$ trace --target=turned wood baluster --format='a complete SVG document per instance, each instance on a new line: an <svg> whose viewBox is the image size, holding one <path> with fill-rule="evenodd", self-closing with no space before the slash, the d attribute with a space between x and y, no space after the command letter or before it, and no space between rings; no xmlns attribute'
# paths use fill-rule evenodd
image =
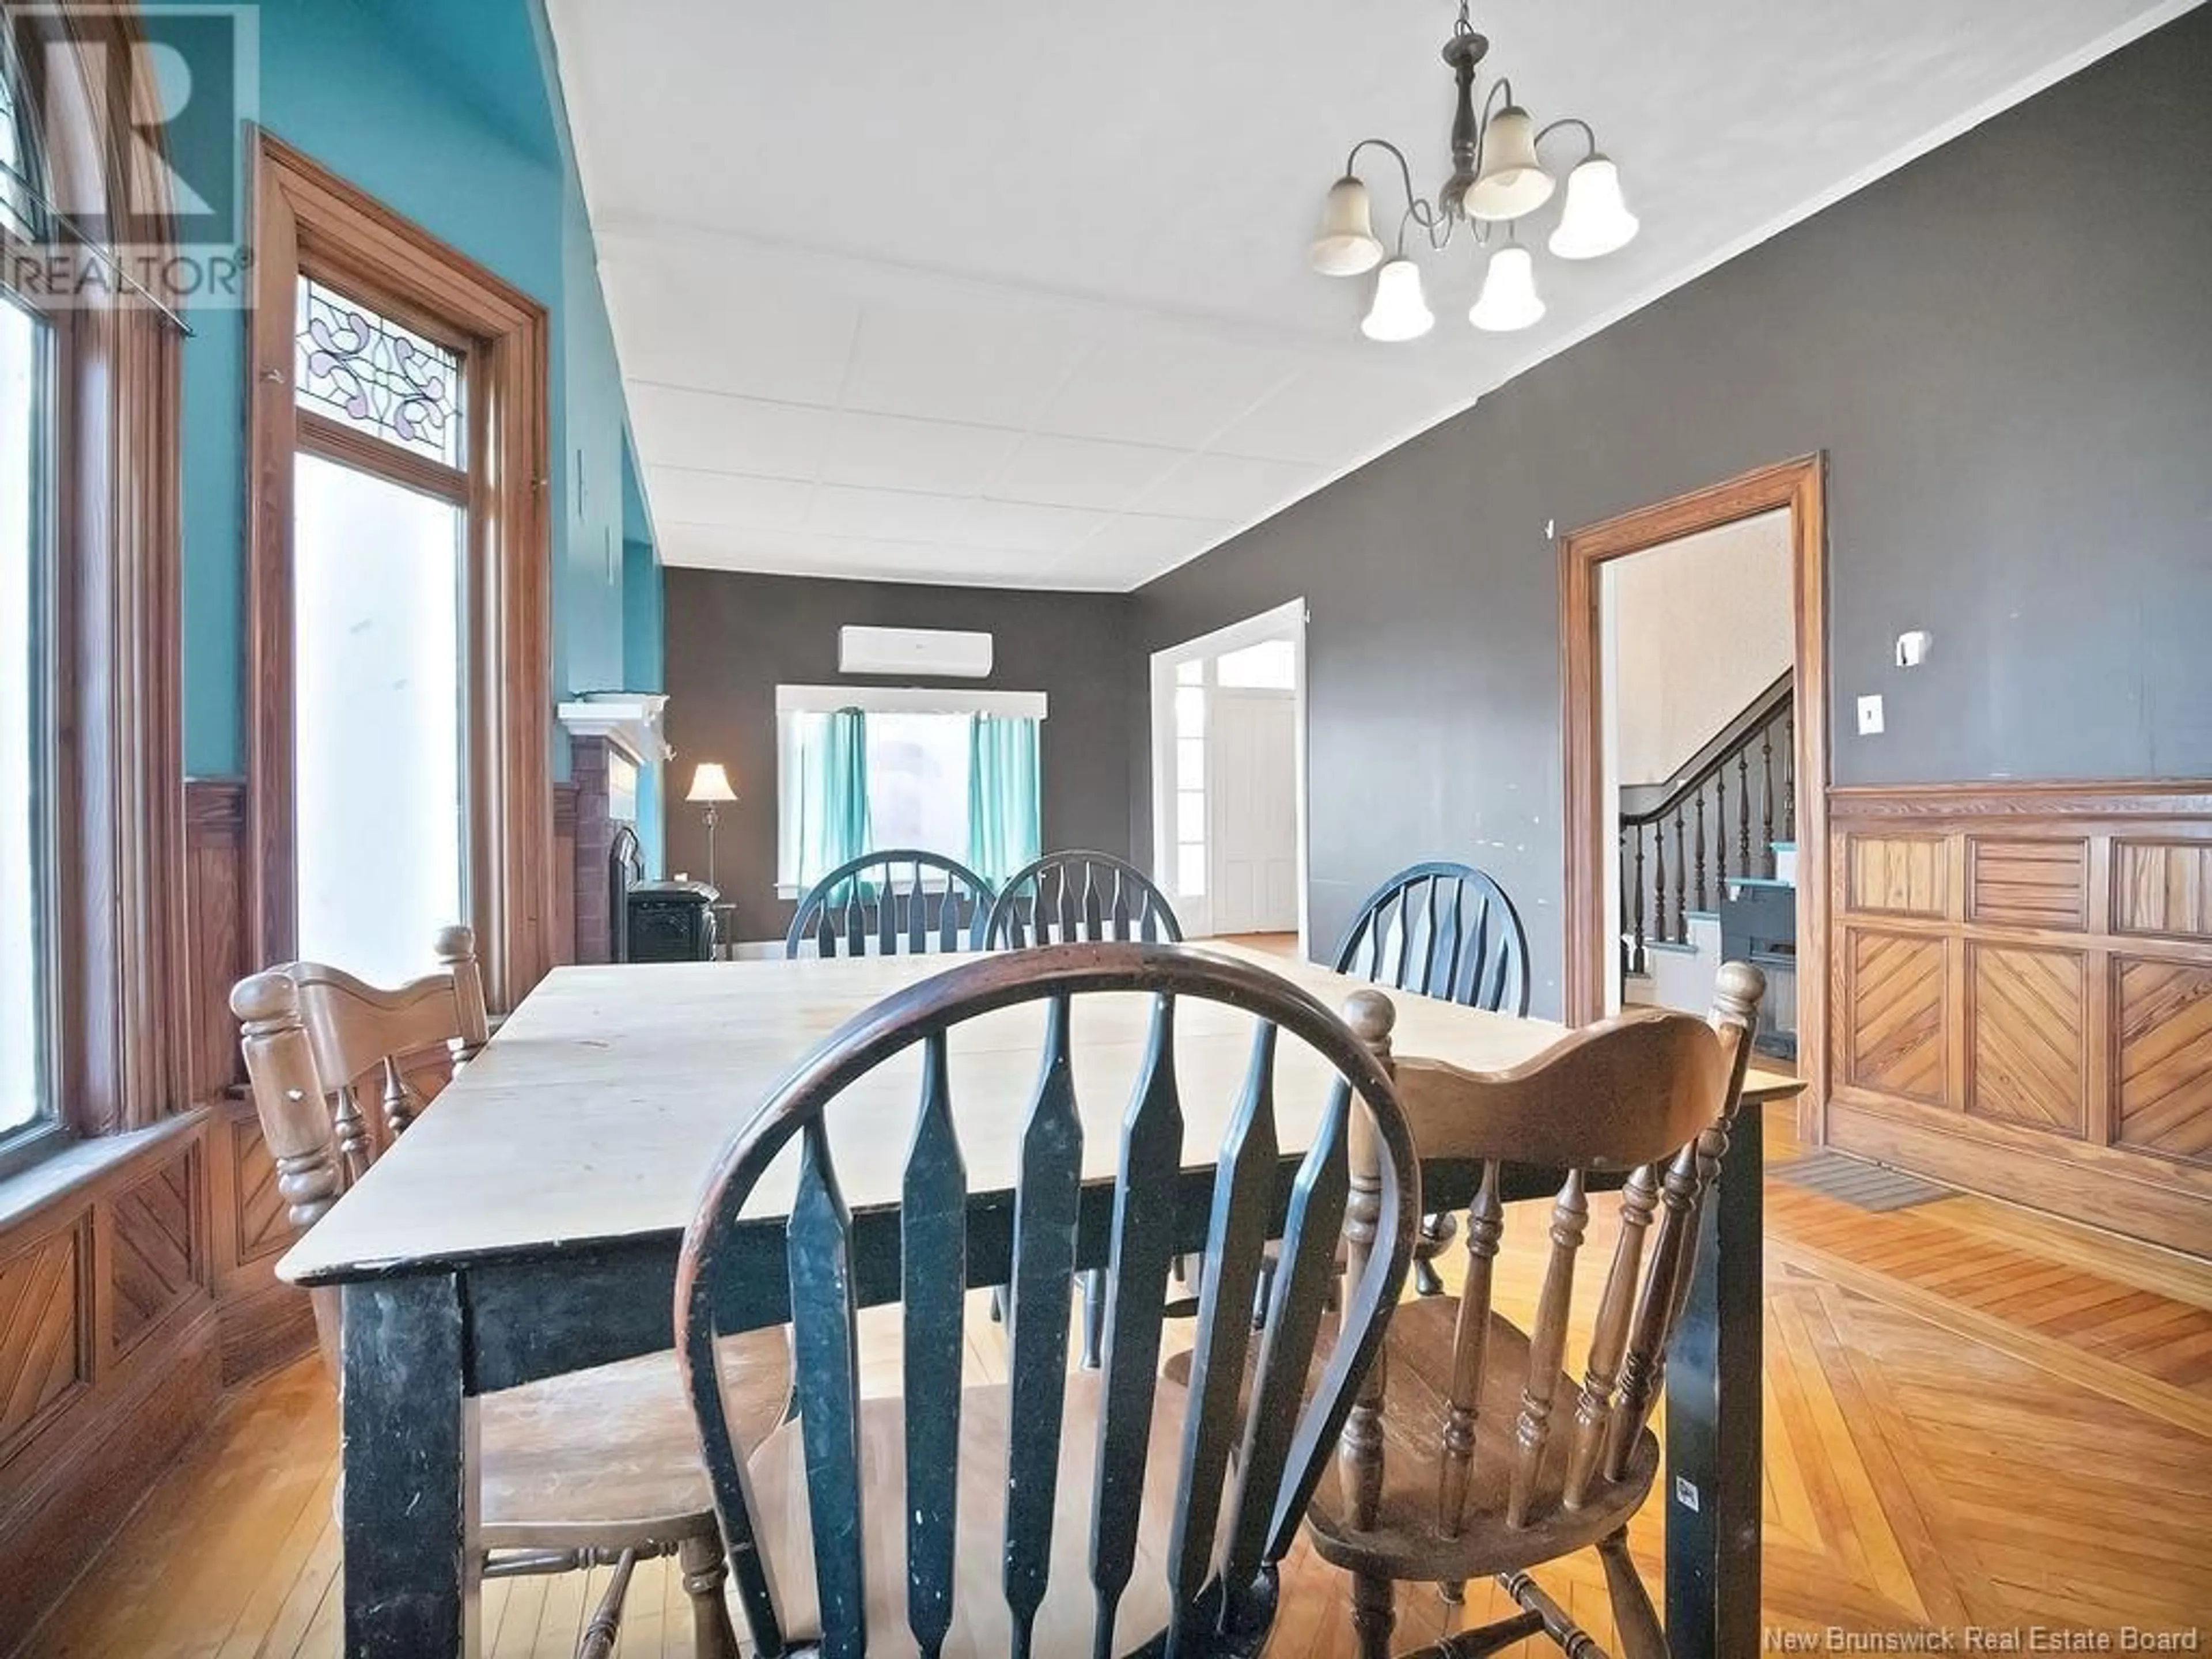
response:
<svg viewBox="0 0 2212 1659"><path fill-rule="evenodd" d="M1581 1508L1603 1451L1626 1340L1645 1238L1657 1205L1658 1180L1655 1166L1644 1165L1633 1171L1623 1189L1620 1231L1596 1318L1584 1381L1579 1395L1563 1497L1565 1509Z"/></svg>
<svg viewBox="0 0 2212 1659"><path fill-rule="evenodd" d="M1634 877L1632 885L1632 902L1633 971L1641 974L1646 970L1645 945L1645 882L1643 825L1632 826L1634 861Z"/></svg>
<svg viewBox="0 0 2212 1659"><path fill-rule="evenodd" d="M1675 890L1675 912L1674 927L1671 938L1678 944L1687 942L1686 927L1688 889L1684 839L1684 815L1679 801L1674 814Z"/></svg>
<svg viewBox="0 0 2212 1659"><path fill-rule="evenodd" d="M1502 1238L1503 1214L1499 1194L1499 1165L1495 1160L1485 1163L1480 1183L1467 1212L1467 1269L1453 1336L1452 1373L1443 1435L1438 1491L1438 1531L1445 1537L1457 1537L1463 1528L1472 1469L1492 1305L1494 1266Z"/></svg>
<svg viewBox="0 0 2212 1659"><path fill-rule="evenodd" d="M1726 772L1724 763L1714 774L1716 878L1718 891L1724 896L1727 890L1729 825L1726 797Z"/></svg>
<svg viewBox="0 0 2212 1659"><path fill-rule="evenodd" d="M360 1108L354 1086L350 1083L340 1085L332 1097L331 1119L338 1154L349 1183L358 1180L365 1174L372 1158L366 1117Z"/></svg>
<svg viewBox="0 0 2212 1659"><path fill-rule="evenodd" d="M1795 816L1794 729L1794 712L1784 717L1784 841L1794 844L1796 835Z"/></svg>
<svg viewBox="0 0 2212 1659"><path fill-rule="evenodd" d="M1655 941L1665 942L1671 937L1668 927L1668 872L1663 824L1656 822L1652 824L1654 862L1652 936Z"/></svg>
<svg viewBox="0 0 2212 1659"><path fill-rule="evenodd" d="M1695 898L1695 908L1701 911L1709 908L1706 877L1706 840L1704 792L1701 786L1693 794L1694 819L1693 825Z"/></svg>
<svg viewBox="0 0 2212 1659"><path fill-rule="evenodd" d="M1774 787L1771 756L1771 726L1762 728L1760 743L1763 786L1761 846L1762 869L1771 878L1774 872L1774 856L1772 848L1774 817Z"/></svg>
<svg viewBox="0 0 2212 1659"><path fill-rule="evenodd" d="M390 1135L395 1139L413 1122L420 1106L420 1096L404 1077L396 1057L387 1055L381 1062L383 1082L381 1103Z"/></svg>
<svg viewBox="0 0 2212 1659"><path fill-rule="evenodd" d="M1748 778L1747 753L1740 751L1737 757L1739 777L1739 821L1738 825L1739 868L1745 876L1752 875L1754 868L1751 857L1750 822L1750 806L1751 789Z"/></svg>
<svg viewBox="0 0 2212 1659"><path fill-rule="evenodd" d="M1549 1436L1549 1424L1571 1300L1573 1263L1587 1228L1588 1212L1582 1170L1571 1170L1554 1205L1551 1227L1552 1245L1530 1339L1528 1371L1516 1425L1505 1518L1508 1528L1526 1527L1535 1479Z"/></svg>

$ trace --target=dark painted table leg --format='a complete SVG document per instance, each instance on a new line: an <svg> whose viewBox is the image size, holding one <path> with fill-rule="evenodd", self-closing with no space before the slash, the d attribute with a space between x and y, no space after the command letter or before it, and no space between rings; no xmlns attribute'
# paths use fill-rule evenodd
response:
<svg viewBox="0 0 2212 1659"><path fill-rule="evenodd" d="M465 1328L459 1283L454 1277L434 1275L346 1285L343 1290L342 1407L344 1650L350 1659L474 1659L478 1651L480 1562L470 1542L475 1530L477 1402L464 1392Z"/></svg>
<svg viewBox="0 0 2212 1659"><path fill-rule="evenodd" d="M1760 1624L1762 1337L1762 1127L1759 1109L1753 1104L1738 1112L1722 1174L1704 1209L1692 1285L1666 1371L1666 1630L1674 1659L1729 1659L1759 1650Z"/></svg>

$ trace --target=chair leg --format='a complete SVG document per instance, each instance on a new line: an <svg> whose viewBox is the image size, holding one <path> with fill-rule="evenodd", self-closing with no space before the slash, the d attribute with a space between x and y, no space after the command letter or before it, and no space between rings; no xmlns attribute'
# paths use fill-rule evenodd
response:
<svg viewBox="0 0 2212 1659"><path fill-rule="evenodd" d="M724 1591L727 1573L719 1532L685 1538L678 1547L678 1563L684 1589L692 1601L695 1659L739 1659L739 1650Z"/></svg>
<svg viewBox="0 0 2212 1659"><path fill-rule="evenodd" d="M1395 1622L1394 1581L1382 1576L1356 1572L1352 1575L1352 1617L1359 1659L1391 1659L1391 1638Z"/></svg>
<svg viewBox="0 0 2212 1659"><path fill-rule="evenodd" d="M1097 1370L1101 1367L1105 1308L1105 1275L1102 1269L1090 1269L1081 1275L1083 1329L1081 1366L1085 1370Z"/></svg>
<svg viewBox="0 0 2212 1659"><path fill-rule="evenodd" d="M1626 1528L1602 1540L1597 1547L1605 1577L1622 1659L1668 1659L1668 1649L1663 1630L1653 1604L1628 1552Z"/></svg>
<svg viewBox="0 0 2212 1659"><path fill-rule="evenodd" d="M1413 1273L1417 1293L1423 1297L1434 1297L1442 1294L1444 1287L1442 1280L1432 1264L1427 1260L1417 1257L1413 1263Z"/></svg>
<svg viewBox="0 0 2212 1659"><path fill-rule="evenodd" d="M576 1659L611 1659L620 1630L623 1606L637 1557L634 1550L624 1550L620 1555L608 1588L586 1626L576 1650Z"/></svg>

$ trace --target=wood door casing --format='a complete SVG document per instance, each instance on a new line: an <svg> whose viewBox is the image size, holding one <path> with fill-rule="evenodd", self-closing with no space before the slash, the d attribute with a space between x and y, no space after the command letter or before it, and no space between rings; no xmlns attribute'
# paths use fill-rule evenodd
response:
<svg viewBox="0 0 2212 1659"><path fill-rule="evenodd" d="M1832 958L1827 1124L1831 1143L1947 1181L2203 1255L2212 1255L2212 783L1958 785L1831 790L1829 884L1837 947Z"/></svg>

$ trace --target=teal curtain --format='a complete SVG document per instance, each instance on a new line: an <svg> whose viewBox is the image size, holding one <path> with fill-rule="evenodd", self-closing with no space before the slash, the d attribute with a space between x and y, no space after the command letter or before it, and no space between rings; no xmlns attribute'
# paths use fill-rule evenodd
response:
<svg viewBox="0 0 2212 1659"><path fill-rule="evenodd" d="M970 720L968 863L993 884L1000 884L1041 854L1038 720L975 714Z"/></svg>
<svg viewBox="0 0 2212 1659"><path fill-rule="evenodd" d="M809 888L831 870L868 850L871 839L865 717L858 708L844 708L823 716L801 738L802 787L800 793L799 886Z"/></svg>

